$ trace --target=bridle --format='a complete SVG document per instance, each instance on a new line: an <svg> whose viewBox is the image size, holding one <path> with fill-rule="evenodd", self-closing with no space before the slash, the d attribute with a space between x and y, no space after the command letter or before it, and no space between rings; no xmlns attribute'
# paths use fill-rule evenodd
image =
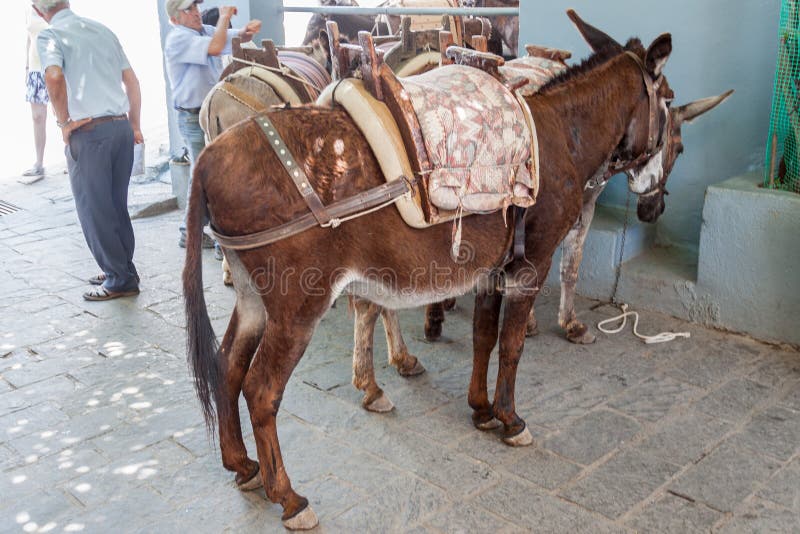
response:
<svg viewBox="0 0 800 534"><path fill-rule="evenodd" d="M631 58L640 69L648 96L649 111L647 141L647 149L633 160L627 161L618 158L610 162L606 171L597 178L587 182L586 188L591 189L604 185L611 177L619 173L625 173L644 164L662 149L664 142L663 137L659 139L657 127L658 113L657 87L662 83L663 78L660 74L655 81L651 78L639 56L630 51L625 51L625 55ZM650 195L661 189L660 184L653 190L640 195Z"/></svg>

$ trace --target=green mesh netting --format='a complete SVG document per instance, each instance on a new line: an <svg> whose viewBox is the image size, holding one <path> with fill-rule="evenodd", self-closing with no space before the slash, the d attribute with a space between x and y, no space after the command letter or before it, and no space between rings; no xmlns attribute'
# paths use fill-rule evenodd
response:
<svg viewBox="0 0 800 534"><path fill-rule="evenodd" d="M779 38L780 38L770 125L770 133L767 143L766 166L764 186L792 191L800 194L800 0L782 0Z"/></svg>

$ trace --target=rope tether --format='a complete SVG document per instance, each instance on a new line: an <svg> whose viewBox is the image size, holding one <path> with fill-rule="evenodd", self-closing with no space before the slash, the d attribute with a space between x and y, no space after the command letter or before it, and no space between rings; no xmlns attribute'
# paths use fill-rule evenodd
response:
<svg viewBox="0 0 800 534"><path fill-rule="evenodd" d="M610 303L615 306L618 306L622 312L620 315L601 321L597 325L598 330L606 334L616 334L623 330L626 325L628 315L634 316L633 327L633 332L636 337L643 339L646 344L662 343L674 340L679 337L690 338L690 332L664 332L651 336L639 334L637 330L639 319L639 313L634 311L628 311L628 305L617 300L617 294L621 273L621 267L624 257L625 240L627 232L629 220L630 204L631 194L629 190L626 199L626 208L619 256L616 268L615 278ZM607 329L602 326L606 324L621 321L622 321L619 327L615 329Z"/></svg>
<svg viewBox="0 0 800 534"><path fill-rule="evenodd" d="M633 324L633 332L636 337L643 339L646 344L650 344L661 343L671 341L679 337L690 338L690 332L664 332L651 336L643 335L637 332L639 317L639 313L634 311L628 311L627 303L619 306L623 313L617 316L602 321L597 324L597 328L602 332L608 334L616 334L623 330L626 325L627 319L629 315L634 317ZM622 321L619 327L615 329L606 329L603 325L614 322L621 321Z"/></svg>

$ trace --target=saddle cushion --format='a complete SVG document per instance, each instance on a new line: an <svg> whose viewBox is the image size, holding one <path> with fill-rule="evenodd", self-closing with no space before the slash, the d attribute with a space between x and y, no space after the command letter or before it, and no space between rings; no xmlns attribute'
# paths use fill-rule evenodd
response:
<svg viewBox="0 0 800 534"><path fill-rule="evenodd" d="M405 77L428 71L440 65L441 53L437 51L429 51L417 55L398 65L394 70L397 77Z"/></svg>
<svg viewBox="0 0 800 534"><path fill-rule="evenodd" d="M441 209L452 210L461 208L468 212L487 213L513 205L524 207L533 205L538 185L530 172L532 140L526 117L518 100L504 85L485 72L474 68L457 65L449 65L423 74L402 79L403 88L410 98L421 128L425 146L433 168L428 179L428 192L431 203Z"/></svg>
<svg viewBox="0 0 800 534"><path fill-rule="evenodd" d="M345 109L362 132L376 157L387 182L399 179L403 176L410 180L414 175L404 147L404 144L396 123L390 112L384 103L374 98L366 89L362 81L354 79L345 79L329 85L318 98L316 104L320 106L330 107L334 102ZM418 193L410 197L401 197L394 203L400 214L408 226L416 228L425 228L430 226L426 221Z"/></svg>
<svg viewBox="0 0 800 534"><path fill-rule="evenodd" d="M516 91L523 96L529 96L537 92L545 84L556 76L567 70L567 65L561 62L552 60L547 58L526 56L511 60L498 68L501 75L507 80L519 77L525 78L529 82Z"/></svg>
<svg viewBox="0 0 800 534"><path fill-rule="evenodd" d="M243 75L255 77L271 86L276 93L282 100L294 106L298 106L304 103L303 95L298 95L294 88L285 81L280 74L271 71L267 69L256 66L251 66L240 71Z"/></svg>

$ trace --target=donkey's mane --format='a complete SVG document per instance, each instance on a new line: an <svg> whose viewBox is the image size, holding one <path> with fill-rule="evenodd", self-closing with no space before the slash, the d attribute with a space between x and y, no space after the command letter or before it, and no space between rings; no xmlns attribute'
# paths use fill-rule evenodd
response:
<svg viewBox="0 0 800 534"><path fill-rule="evenodd" d="M631 38L626 44L624 49L611 45L602 48L585 59L579 64L570 67L565 71L551 79L550 81L541 87L538 93L545 93L550 90L567 82L575 79L593 70L599 66L615 58L626 51L631 51L637 53L644 52L644 48L639 38Z"/></svg>

